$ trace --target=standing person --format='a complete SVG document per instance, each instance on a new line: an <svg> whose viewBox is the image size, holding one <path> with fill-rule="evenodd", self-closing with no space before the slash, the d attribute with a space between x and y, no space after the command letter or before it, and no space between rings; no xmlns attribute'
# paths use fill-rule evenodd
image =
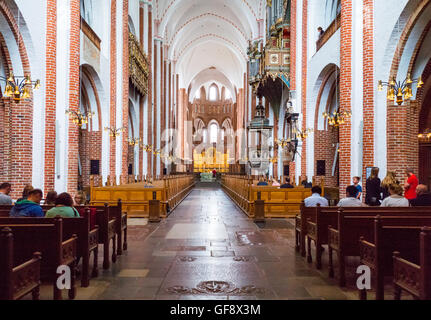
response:
<svg viewBox="0 0 431 320"><path fill-rule="evenodd" d="M418 197L410 201L410 203L412 207L424 207L431 206L431 195L428 191L428 187L425 185L418 185L416 189L417 196Z"/></svg>
<svg viewBox="0 0 431 320"><path fill-rule="evenodd" d="M44 213L40 205L40 203L43 197L43 192L39 189L34 189L29 192L27 199L22 200L17 202L10 212L10 217L44 217Z"/></svg>
<svg viewBox="0 0 431 320"><path fill-rule="evenodd" d="M49 191L47 195L45 200L44 205L55 205L55 203L57 196L57 192L55 191Z"/></svg>
<svg viewBox="0 0 431 320"><path fill-rule="evenodd" d="M381 189L382 189L383 199L384 199L390 196L390 194L389 187L392 185L399 185L399 181L397 180L394 172L390 171L388 171L386 177L383 179Z"/></svg>
<svg viewBox="0 0 431 320"><path fill-rule="evenodd" d="M323 207L328 207L329 203L327 199L321 196L322 192L322 190L320 186L313 186L311 192L312 190L312 196L309 197L304 200L305 207L317 207L318 204Z"/></svg>
<svg viewBox="0 0 431 320"><path fill-rule="evenodd" d="M322 27L318 27L318 30L317 28L319 39L323 36L325 32Z"/></svg>
<svg viewBox="0 0 431 320"><path fill-rule="evenodd" d="M66 193L61 193L57 198L55 203L55 207L49 210L46 214L46 218L53 218L57 216L60 216L66 218L80 217L80 216L78 212L73 206L73 200L70 194Z"/></svg>
<svg viewBox="0 0 431 320"><path fill-rule="evenodd" d="M27 199L30 192L30 191L34 190L34 188L31 184L27 184L24 188L22 194L22 198L18 199L17 202L20 202Z"/></svg>
<svg viewBox="0 0 431 320"><path fill-rule="evenodd" d="M366 184L366 194L365 203L370 206L380 206L381 194L381 181L378 176L379 172L379 168L374 167L371 171L371 176L367 179Z"/></svg>
<svg viewBox="0 0 431 320"><path fill-rule="evenodd" d="M404 197L403 196L403 188L398 184L393 184L389 186L389 188L390 196L384 199L381 206L384 207L409 207L409 201Z"/></svg>
<svg viewBox="0 0 431 320"><path fill-rule="evenodd" d="M413 170L414 169L408 168L407 168L405 172L407 176L405 182L404 186L405 192L405 196L409 201L414 199L417 197L416 190L419 184L418 178L414 175Z"/></svg>
<svg viewBox="0 0 431 320"><path fill-rule="evenodd" d="M13 204L12 199L9 195L11 191L11 184L9 183L2 183L0 186L0 205L11 205Z"/></svg>
<svg viewBox="0 0 431 320"><path fill-rule="evenodd" d="M362 187L359 183L361 179L359 176L355 176L354 178L353 176L353 184L356 188L357 189L357 193L356 198L360 200L361 200L363 189L362 191Z"/></svg>
<svg viewBox="0 0 431 320"><path fill-rule="evenodd" d="M346 198L340 200L339 204L338 202L338 207L360 207L364 206L362 202L358 199L356 198L356 194L357 190L355 186L351 185L346 188Z"/></svg>

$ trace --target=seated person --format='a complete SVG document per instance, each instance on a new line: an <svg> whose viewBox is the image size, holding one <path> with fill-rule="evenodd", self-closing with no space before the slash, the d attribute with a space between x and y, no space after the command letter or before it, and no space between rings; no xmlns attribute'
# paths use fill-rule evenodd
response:
<svg viewBox="0 0 431 320"><path fill-rule="evenodd" d="M49 210L46 214L46 218L53 218L57 216L60 216L66 218L80 217L79 213L78 212L73 206L73 200L70 194L66 193L61 193L57 198L55 202L55 207Z"/></svg>
<svg viewBox="0 0 431 320"><path fill-rule="evenodd" d="M294 187L291 183L291 181L289 177L288 177L284 180L286 181L285 184L281 185L280 188L294 188Z"/></svg>
<svg viewBox="0 0 431 320"><path fill-rule="evenodd" d="M2 183L0 186L0 205L12 205L13 203L12 199L9 195L11 191L11 184L9 183Z"/></svg>
<svg viewBox="0 0 431 320"><path fill-rule="evenodd" d="M403 195L403 189L400 185L396 184L392 184L388 187L390 196L384 199L381 205L381 207L409 207L409 202Z"/></svg>
<svg viewBox="0 0 431 320"><path fill-rule="evenodd" d="M357 188L353 185L346 187L346 198L340 200L339 204L338 202L338 207L360 207L364 206L361 200L360 200L356 198L357 192Z"/></svg>
<svg viewBox="0 0 431 320"><path fill-rule="evenodd" d="M431 195L428 191L428 187L425 185L421 184L417 186L416 191L417 196L416 199L414 199L410 200L410 205L413 207L422 207L431 206Z"/></svg>
<svg viewBox="0 0 431 320"><path fill-rule="evenodd" d="M272 181L272 186L275 187L280 187L280 184L274 177Z"/></svg>
<svg viewBox="0 0 431 320"><path fill-rule="evenodd" d="M47 195L45 200L44 205L55 205L55 201L57 197L57 192L55 191L49 191Z"/></svg>
<svg viewBox="0 0 431 320"><path fill-rule="evenodd" d="M27 184L24 188L22 194L22 198L20 198L16 201L19 202L23 201L21 200L25 200L27 199L29 194L34 188L31 184Z"/></svg>
<svg viewBox="0 0 431 320"><path fill-rule="evenodd" d="M79 206L86 205L87 201L86 193L83 191L81 190L77 192L74 198L74 200L75 206Z"/></svg>
<svg viewBox="0 0 431 320"><path fill-rule="evenodd" d="M42 190L38 189L32 189L28 194L27 199L22 200L17 202L10 212L10 217L44 217L44 213L40 205L40 201L43 199L43 194Z"/></svg>
<svg viewBox="0 0 431 320"><path fill-rule="evenodd" d="M265 178L261 177L259 179L259 184L258 182L257 186L268 186L268 183L263 179Z"/></svg>
<svg viewBox="0 0 431 320"><path fill-rule="evenodd" d="M321 196L322 192L322 190L320 186L315 186L313 187L312 188L312 196L309 197L304 200L305 206L308 207L317 207L317 205L319 205L323 207L328 207L329 205L329 203L327 199Z"/></svg>

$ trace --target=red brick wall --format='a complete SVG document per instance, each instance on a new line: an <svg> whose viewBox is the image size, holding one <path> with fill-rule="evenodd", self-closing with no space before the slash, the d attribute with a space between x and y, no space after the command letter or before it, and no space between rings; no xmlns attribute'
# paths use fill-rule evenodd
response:
<svg viewBox="0 0 431 320"><path fill-rule="evenodd" d="M302 91L301 95L302 103L302 112L303 116L302 129L305 131L307 128L307 72L308 50L307 45L308 37L303 35L302 40ZM307 176L307 141L303 139L302 145L302 149L301 158L302 156L301 165L301 176ZM303 0L302 25L302 34L307 36L308 29L308 0Z"/></svg>
<svg viewBox="0 0 431 320"><path fill-rule="evenodd" d="M332 127L327 130L317 130L314 132L315 146L315 159L314 168L315 176L317 176L317 160L325 160L326 168L325 185L331 187L338 187L338 168L335 172L334 176L332 175L332 171L334 163L334 158L336 150L336 146L338 142L338 129L332 128ZM320 181L320 178L316 181Z"/></svg>
<svg viewBox="0 0 431 320"><path fill-rule="evenodd" d="M122 145L122 173L123 179L127 179L128 172L128 150L129 146L128 139L129 114L129 50L128 41L129 37L128 24L128 14L129 0L123 0L123 14L122 18L123 36L123 48L122 57L123 87L122 93L123 97L122 114L122 127L126 128L126 130L123 134ZM123 182L125 183L128 181L126 180Z"/></svg>
<svg viewBox="0 0 431 320"><path fill-rule="evenodd" d="M111 19L110 42L110 93L111 91L110 100L110 128L116 128L116 98L117 92L116 88L117 70L116 72L117 64L116 59L117 55L116 40L117 36L116 35L116 4L117 6L116 0L111 0ZM110 138L110 170L111 182L116 173L116 138Z"/></svg>
<svg viewBox="0 0 431 320"><path fill-rule="evenodd" d="M340 59L341 63L340 70L340 112L351 111L352 74L352 0L341 0L341 46ZM345 188L351 183L351 120L349 117L344 124L340 128L340 152L339 157L340 186L340 195L343 196Z"/></svg>
<svg viewBox="0 0 431 320"><path fill-rule="evenodd" d="M152 82L153 84L152 61L153 40L152 29L152 14L151 7L149 7L148 16L148 51L149 73L148 87L147 112L148 110L147 117L147 128L148 146L153 144L152 140L153 136L152 137L153 131L152 115L153 107L153 99ZM151 175L152 171L152 154L147 152L147 174Z"/></svg>
<svg viewBox="0 0 431 320"><path fill-rule="evenodd" d="M56 112L56 64L57 22L57 0L48 0L47 5L47 21L46 44L46 76L45 85L46 91L45 95L46 99L45 108L45 148L44 179L45 177L44 186L45 193L54 189L55 179L55 144L56 134L55 130Z"/></svg>
<svg viewBox="0 0 431 320"><path fill-rule="evenodd" d="M363 121L364 125L363 130L363 176L362 181L366 181L366 168L374 166L374 92L375 88L374 73L374 0L364 0L363 3Z"/></svg>
<svg viewBox="0 0 431 320"><path fill-rule="evenodd" d="M80 0L71 0L70 3L71 25L70 34L70 48L69 87L69 109L77 111L79 107L80 70ZM78 186L78 176L79 128L72 121L69 117L68 148L68 177L67 190L71 193L75 193Z"/></svg>

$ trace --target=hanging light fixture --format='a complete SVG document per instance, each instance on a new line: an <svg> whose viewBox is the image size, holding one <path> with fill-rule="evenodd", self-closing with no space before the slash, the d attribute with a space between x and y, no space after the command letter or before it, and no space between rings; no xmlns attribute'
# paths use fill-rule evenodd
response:
<svg viewBox="0 0 431 320"><path fill-rule="evenodd" d="M342 111L326 112L326 110L323 114L323 118L327 119L329 125L335 127L339 127L345 123L352 116L352 112L350 111ZM336 106L339 107L339 103L338 98L339 98L338 87L338 71L336 65L335 67L335 85L336 93L335 91Z"/></svg>
<svg viewBox="0 0 431 320"><path fill-rule="evenodd" d="M418 134L418 138L419 142L423 143L427 143L431 142L431 129L427 128L422 133Z"/></svg>
<svg viewBox="0 0 431 320"><path fill-rule="evenodd" d="M84 124L88 124L89 120L96 114L93 112L87 112L81 113L81 111L67 110L66 109L66 114L68 114L74 124L78 125L81 129Z"/></svg>
<svg viewBox="0 0 431 320"><path fill-rule="evenodd" d="M128 142L130 146L135 146L140 145L141 139L142 138L130 138L129 137Z"/></svg>
<svg viewBox="0 0 431 320"><path fill-rule="evenodd" d="M394 75L389 82L384 82L379 79L377 88L379 92L383 91L384 87L388 87L387 94L387 100L392 101L400 106L405 102L409 100L413 97L413 85L416 84L416 88L419 89L424 85L421 75L416 79L412 79L411 75L409 72L403 81L398 81ZM400 19L397 22L398 29L398 33L401 33L400 26ZM400 60L400 53L398 48L397 51L398 60Z"/></svg>
<svg viewBox="0 0 431 320"><path fill-rule="evenodd" d="M37 91L41 86L40 80L32 81L30 75L20 76L14 76L12 71L8 77L0 76L0 80L5 82L4 97L11 98L17 103L23 100L29 99L31 96L31 92L30 87ZM18 29L20 29L20 16L19 12L17 13L18 19ZM20 48L20 37L18 37L18 48Z"/></svg>
<svg viewBox="0 0 431 320"><path fill-rule="evenodd" d="M328 124L331 126L338 127L342 125L346 122L346 120L352 116L352 114L350 111L338 112L334 111L336 112L334 112L330 114L326 112L323 113L323 117L327 119L328 119Z"/></svg>
<svg viewBox="0 0 431 320"><path fill-rule="evenodd" d="M379 79L378 86L378 91L383 91L383 87L388 87L387 98L388 100L393 101L399 105L401 105L405 102L409 100L413 97L413 92L412 90L413 84L417 84L416 86L419 90L424 84L421 76L417 79L412 80L410 72L403 81L397 81L394 76L389 82L384 82Z"/></svg>
<svg viewBox="0 0 431 320"><path fill-rule="evenodd" d="M109 136L115 139L121 135L121 133L126 131L126 128L119 128L105 127L104 130L109 132Z"/></svg>

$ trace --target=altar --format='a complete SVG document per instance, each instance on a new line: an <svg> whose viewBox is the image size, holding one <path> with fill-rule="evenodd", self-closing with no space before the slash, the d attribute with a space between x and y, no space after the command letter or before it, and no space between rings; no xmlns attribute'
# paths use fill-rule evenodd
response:
<svg viewBox="0 0 431 320"><path fill-rule="evenodd" d="M214 178L213 177L213 173L209 172L203 172L205 173L200 173L200 181L203 182L213 182L217 180Z"/></svg>

